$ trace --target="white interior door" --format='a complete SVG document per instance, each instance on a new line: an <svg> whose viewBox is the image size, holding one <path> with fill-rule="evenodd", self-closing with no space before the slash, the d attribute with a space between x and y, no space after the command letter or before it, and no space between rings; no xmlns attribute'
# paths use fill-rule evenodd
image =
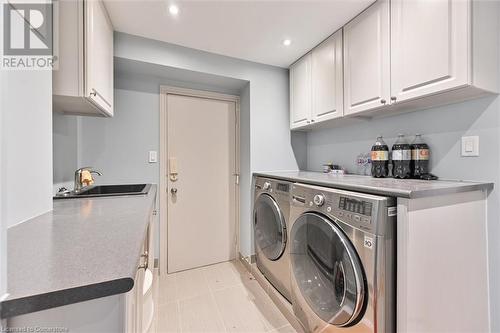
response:
<svg viewBox="0 0 500 333"><path fill-rule="evenodd" d="M167 98L167 133L168 167L167 196L168 242L167 246L168 266L168 273L194 268L236 258L236 211L235 207L236 187L234 174L236 169L236 102L169 94Z"/></svg>

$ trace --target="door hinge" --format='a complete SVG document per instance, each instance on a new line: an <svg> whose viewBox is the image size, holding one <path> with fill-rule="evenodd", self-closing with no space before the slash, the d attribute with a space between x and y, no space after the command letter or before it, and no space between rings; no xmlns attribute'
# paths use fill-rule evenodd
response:
<svg viewBox="0 0 500 333"><path fill-rule="evenodd" d="M236 173L232 175L236 176L235 177L235 184L238 185L239 185L240 179L240 175L237 173Z"/></svg>
<svg viewBox="0 0 500 333"><path fill-rule="evenodd" d="M387 209L388 215L389 217L393 216L397 216L397 207L388 207L388 211Z"/></svg>

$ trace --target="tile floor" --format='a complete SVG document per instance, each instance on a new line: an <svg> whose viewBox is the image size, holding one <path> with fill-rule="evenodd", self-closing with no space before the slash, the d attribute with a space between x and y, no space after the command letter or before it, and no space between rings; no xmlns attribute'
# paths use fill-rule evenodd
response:
<svg viewBox="0 0 500 333"><path fill-rule="evenodd" d="M296 332L251 274L237 261L232 261L172 274L160 276L157 288L158 301L155 322L156 332L245 332L252 333L267 332L292 333Z"/></svg>

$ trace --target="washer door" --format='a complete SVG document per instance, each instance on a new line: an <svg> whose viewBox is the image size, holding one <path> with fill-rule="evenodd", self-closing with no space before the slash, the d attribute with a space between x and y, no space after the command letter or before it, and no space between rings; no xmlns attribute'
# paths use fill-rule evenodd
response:
<svg viewBox="0 0 500 333"><path fill-rule="evenodd" d="M311 309L319 318L325 322L338 326L347 326L357 320L360 316L366 302L364 273L358 256L351 242L335 222L321 215L313 213L305 213L294 222L291 234L291 256L292 272L298 288Z"/></svg>
<svg viewBox="0 0 500 333"><path fill-rule="evenodd" d="M256 199L254 210L254 228L256 245L265 256L270 260L276 260L281 257L284 251L286 243L286 225L284 216L275 200L270 195L263 193Z"/></svg>

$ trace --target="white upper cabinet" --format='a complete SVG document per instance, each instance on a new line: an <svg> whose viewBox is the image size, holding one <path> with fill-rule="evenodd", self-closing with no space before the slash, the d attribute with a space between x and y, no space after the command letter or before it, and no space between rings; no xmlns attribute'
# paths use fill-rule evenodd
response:
<svg viewBox="0 0 500 333"><path fill-rule="evenodd" d="M343 116L343 83L342 38L342 30L339 30L312 51L312 111L311 122L319 122Z"/></svg>
<svg viewBox="0 0 500 333"><path fill-rule="evenodd" d="M310 123L312 103L311 100L311 54L309 53L300 59L290 67L290 125L291 129L294 129L302 127Z"/></svg>
<svg viewBox="0 0 500 333"><path fill-rule="evenodd" d="M55 111L82 115L113 116L113 28L102 0L78 0L76 1L58 1L59 43L59 50L57 54L58 59L53 74L53 103Z"/></svg>
<svg viewBox="0 0 500 333"><path fill-rule="evenodd" d="M429 108L463 101L499 92L498 59L498 44L500 28L500 1L464 0L378 0L343 27L343 43L339 32L315 48L305 58L290 67L292 129L310 129L321 123L336 118L353 118L393 114L400 112ZM343 61L343 73L338 67ZM301 74L293 74L300 68ZM342 104L342 90L343 85L343 109ZM343 58L337 55L343 52Z"/></svg>
<svg viewBox="0 0 500 333"><path fill-rule="evenodd" d="M342 31L339 30L313 50L293 64L290 68L290 125L291 129L303 129L325 121L343 116L343 94Z"/></svg>
<svg viewBox="0 0 500 333"><path fill-rule="evenodd" d="M392 58L391 67L391 94L396 100L401 101L462 86L468 83L468 37L469 32L468 15L469 2L465 1L435 0L431 1L423 0L392 0L391 26L392 36L391 54Z"/></svg>
<svg viewBox="0 0 500 333"><path fill-rule="evenodd" d="M493 34L486 30L479 34L485 24L490 24L490 29L497 29L495 19L491 19L488 7L496 14L495 6L486 1L418 0L391 0L391 97L397 102L409 100L474 85L479 88L496 91L494 86L487 87L491 83L481 82L481 68L472 64L474 57L490 64L490 77L497 66L487 59L486 50L477 49L477 45L486 41L495 42L489 37ZM473 32L478 38L478 42L472 36ZM477 20L472 17L480 13Z"/></svg>
<svg viewBox="0 0 500 333"><path fill-rule="evenodd" d="M85 63L87 67L86 73L87 77L86 84L86 94L95 105L109 115L113 115L113 29L102 1L86 1L86 40L86 54Z"/></svg>
<svg viewBox="0 0 500 333"><path fill-rule="evenodd" d="M379 0L350 22L344 28L344 92L345 106L344 113L348 115L371 109L378 108L389 103L390 91L390 30L389 3L385 0Z"/></svg>

